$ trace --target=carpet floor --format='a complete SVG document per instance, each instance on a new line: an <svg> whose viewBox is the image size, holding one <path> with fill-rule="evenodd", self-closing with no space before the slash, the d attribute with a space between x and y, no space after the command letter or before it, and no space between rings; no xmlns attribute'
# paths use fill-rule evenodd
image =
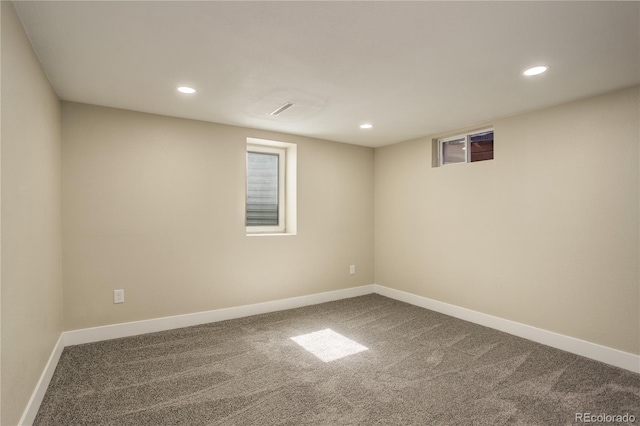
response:
<svg viewBox="0 0 640 426"><path fill-rule="evenodd" d="M575 424L576 413L633 415L640 424L640 375L471 323L374 294L285 311L126 338L65 347L34 424L38 425L401 425L552 425ZM326 363L290 338L328 329L352 340L351 347L334 340L324 353L336 358L341 347L353 349L354 342L368 349Z"/></svg>

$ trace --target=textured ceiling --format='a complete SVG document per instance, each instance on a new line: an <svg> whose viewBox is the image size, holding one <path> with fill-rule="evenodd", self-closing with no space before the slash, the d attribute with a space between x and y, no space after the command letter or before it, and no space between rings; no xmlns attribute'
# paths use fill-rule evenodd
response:
<svg viewBox="0 0 640 426"><path fill-rule="evenodd" d="M369 146L380 146L429 134L443 132L640 83L640 2L157 2L31 1L15 3L17 10L56 92L62 99L133 110L283 132ZM540 63L550 66L548 73L530 79L521 75L524 69ZM286 101L296 104L276 118L268 114ZM180 84L196 87L196 95L182 95L174 89ZM375 127L363 131L358 126L367 121Z"/></svg>

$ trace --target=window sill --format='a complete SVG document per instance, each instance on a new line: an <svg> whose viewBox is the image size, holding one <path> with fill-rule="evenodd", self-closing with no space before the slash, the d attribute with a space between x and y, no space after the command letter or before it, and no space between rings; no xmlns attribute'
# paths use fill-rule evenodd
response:
<svg viewBox="0 0 640 426"><path fill-rule="evenodd" d="M280 233L247 233L246 236L248 237L252 237L271 236L294 236L297 234L295 233L289 233L284 232Z"/></svg>

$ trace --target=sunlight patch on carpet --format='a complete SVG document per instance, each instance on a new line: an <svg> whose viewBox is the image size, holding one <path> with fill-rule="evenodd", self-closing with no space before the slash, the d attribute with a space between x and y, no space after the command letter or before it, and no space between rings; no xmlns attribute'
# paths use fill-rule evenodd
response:
<svg viewBox="0 0 640 426"><path fill-rule="evenodd" d="M318 331L299 336L293 337L291 339L320 359L325 362L329 362L364 351L368 350L368 348L330 329Z"/></svg>

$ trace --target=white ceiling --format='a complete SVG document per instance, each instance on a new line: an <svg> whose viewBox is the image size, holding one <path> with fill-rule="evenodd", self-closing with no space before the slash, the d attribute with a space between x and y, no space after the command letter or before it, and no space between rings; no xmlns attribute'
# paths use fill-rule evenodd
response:
<svg viewBox="0 0 640 426"><path fill-rule="evenodd" d="M126 109L290 133L375 147L470 125L640 83L640 2L185 2L47 1L15 3L17 10L56 92L62 99ZM549 65L549 72L533 78L522 76L523 69L540 64ZM288 100L296 105L275 118L268 114ZM177 85L190 85L199 91L194 95L182 95L175 90ZM361 131L360 123L371 122L375 128Z"/></svg>

